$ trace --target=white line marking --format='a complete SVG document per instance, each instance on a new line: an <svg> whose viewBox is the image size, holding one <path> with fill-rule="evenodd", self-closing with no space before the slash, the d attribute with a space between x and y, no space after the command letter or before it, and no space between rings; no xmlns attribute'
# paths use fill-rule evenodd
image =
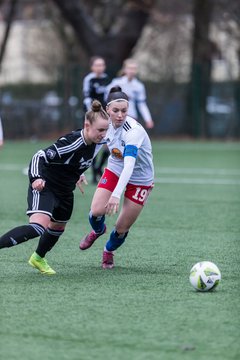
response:
<svg viewBox="0 0 240 360"><path fill-rule="evenodd" d="M240 170L236 169L222 169L200 168L175 168L159 167L154 169L160 174L178 174L178 175L182 174L215 175L240 175ZM240 180L226 179L215 179L193 178L183 178L163 177L159 178L159 177L154 180L155 183L168 184L184 184L207 185L235 185L240 186ZM27 167L23 165L13 164L0 164L0 170L5 171L20 171L25 174L27 173Z"/></svg>
<svg viewBox="0 0 240 360"><path fill-rule="evenodd" d="M240 177L240 169L223 169L203 168L182 168L162 167L155 167L155 171L161 174L197 174L216 175L239 175Z"/></svg>
<svg viewBox="0 0 240 360"><path fill-rule="evenodd" d="M186 168L164 167L155 167L155 171L156 173L165 174L196 174L217 175L240 175L240 169L224 169L202 168ZM16 171L20 170L20 171L28 167L24 164L20 165L16 164L0 164L0 170L7 171Z"/></svg>
<svg viewBox="0 0 240 360"><path fill-rule="evenodd" d="M17 171L21 170L19 171L23 170L24 167L26 167L26 165L9 164L8 164L0 164L0 170L7 171Z"/></svg>
<svg viewBox="0 0 240 360"><path fill-rule="evenodd" d="M155 178L154 181L154 183L170 184L185 184L204 185L240 185L240 180L222 179L214 179L188 178Z"/></svg>
<svg viewBox="0 0 240 360"><path fill-rule="evenodd" d="M233 142L225 143L227 142L213 143L202 142L184 143L186 142L180 143L170 143L166 142L166 143L162 141L162 142L156 144L156 142L152 142L154 150L160 149L174 150L183 151L190 150L199 152L212 151L219 151L223 152L228 151L239 151L240 149L240 143L238 142Z"/></svg>

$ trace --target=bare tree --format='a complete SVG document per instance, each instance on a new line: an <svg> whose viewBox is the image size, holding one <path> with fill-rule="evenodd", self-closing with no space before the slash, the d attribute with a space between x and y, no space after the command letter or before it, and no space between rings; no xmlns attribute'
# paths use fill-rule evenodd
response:
<svg viewBox="0 0 240 360"><path fill-rule="evenodd" d="M12 0L9 4L9 11L6 18L6 26L2 42L0 49L0 70L1 72L1 67L5 52L7 44L7 43L10 33L12 22L14 18L15 11L17 3L17 0ZM2 2L2 0L0 3L1 6Z"/></svg>
<svg viewBox="0 0 240 360"><path fill-rule="evenodd" d="M156 0L125 1L121 0L114 1L109 0L105 1L99 1L83 0L79 1L73 0L52 0L59 8L64 18L72 27L80 44L85 50L88 56L96 54L100 55L106 58L111 65L111 70L114 72L119 69L124 59L129 56L132 50L140 36L141 32L147 21L151 10Z"/></svg>

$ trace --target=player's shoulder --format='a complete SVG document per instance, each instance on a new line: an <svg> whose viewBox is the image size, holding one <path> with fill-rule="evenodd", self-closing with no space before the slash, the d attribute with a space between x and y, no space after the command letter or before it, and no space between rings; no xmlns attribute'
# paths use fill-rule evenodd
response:
<svg viewBox="0 0 240 360"><path fill-rule="evenodd" d="M120 85L124 83L125 81L124 82L124 77L115 77L117 78L113 78L111 84L116 85Z"/></svg>
<svg viewBox="0 0 240 360"><path fill-rule="evenodd" d="M129 132L130 130L134 130L135 133L137 131L142 132L142 130L144 130L141 124L136 120L132 117L131 116L127 116L125 122L123 126L123 130L126 132Z"/></svg>
<svg viewBox="0 0 240 360"><path fill-rule="evenodd" d="M76 141L83 142L84 144L84 139L82 135L82 129L76 129L78 130L73 130L73 131L62 136L58 139L58 142L72 143Z"/></svg>
<svg viewBox="0 0 240 360"><path fill-rule="evenodd" d="M89 81L94 78L96 77L95 73L91 72L85 76L83 80L84 81Z"/></svg>

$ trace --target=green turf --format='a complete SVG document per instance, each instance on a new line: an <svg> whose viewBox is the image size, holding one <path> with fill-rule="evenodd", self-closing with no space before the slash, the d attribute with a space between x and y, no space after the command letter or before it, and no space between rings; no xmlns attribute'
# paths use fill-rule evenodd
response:
<svg viewBox="0 0 240 360"><path fill-rule="evenodd" d="M49 360L93 360L159 360L177 359L227 360L240 358L239 329L240 307L239 302L240 178L240 144L219 142L164 142L153 142L157 182L147 205L130 233L125 245L115 253L116 268L108 271L100 268L102 248L108 235L102 236L90 251L82 252L78 251L79 238L88 231L88 212L94 187L89 184L83 197L77 190L73 217L60 241L47 257L50 264L57 272L56 276L48 277L41 275L26 262L36 247L37 239L11 249L3 249L0 253L0 359ZM28 220L25 215L27 178L21 171L28 163L32 154L47 143L7 142L0 154L0 221L1 233ZM201 260L214 261L222 272L222 281L216 291L208 293L198 293L190 286L188 278L192 265ZM116 218L107 218L108 234ZM222 185L211 183L220 179L226 182Z"/></svg>

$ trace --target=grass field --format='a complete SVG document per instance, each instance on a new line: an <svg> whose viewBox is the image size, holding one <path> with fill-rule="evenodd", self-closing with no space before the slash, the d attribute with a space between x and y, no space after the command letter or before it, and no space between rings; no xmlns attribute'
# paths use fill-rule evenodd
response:
<svg viewBox="0 0 240 360"><path fill-rule="evenodd" d="M37 238L14 248L0 250L0 298L1 302L0 323L0 359L49 360L121 360L179 360L184 359L221 360L240 359L239 327L240 311L239 289L240 209L240 143L163 141L153 143L156 178L155 187L143 212L131 231L125 245L116 252L115 259L116 267L112 270L102 270L100 266L102 251L107 235L103 236L89 251L81 252L78 248L80 238L89 230L88 213L94 186L88 185L84 197L77 190L73 217L60 241L47 257L51 266L57 271L57 275L50 277L43 276L29 266L27 262L37 244ZM26 203L27 177L22 173L34 151L50 143L7 142L0 153L0 234L27 221L25 213ZM189 272L193 264L202 260L210 260L218 265L222 274L222 281L216 291L208 293L197 293L189 283ZM108 234L116 218L107 218Z"/></svg>

